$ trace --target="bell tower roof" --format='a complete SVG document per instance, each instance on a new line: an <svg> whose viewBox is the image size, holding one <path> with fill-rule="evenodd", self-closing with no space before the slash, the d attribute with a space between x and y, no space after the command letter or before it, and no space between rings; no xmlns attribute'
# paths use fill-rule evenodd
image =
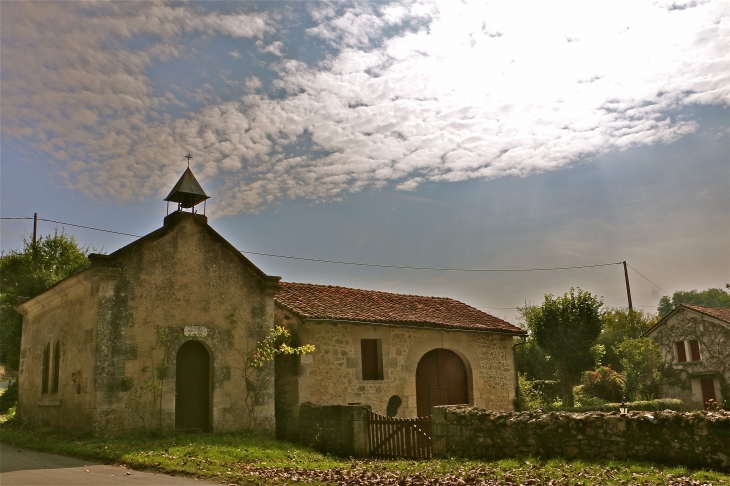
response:
<svg viewBox="0 0 730 486"><path fill-rule="evenodd" d="M188 167L182 175L169 194L164 200L170 202L177 202L181 208L190 208L210 198L205 193L189 167Z"/></svg>

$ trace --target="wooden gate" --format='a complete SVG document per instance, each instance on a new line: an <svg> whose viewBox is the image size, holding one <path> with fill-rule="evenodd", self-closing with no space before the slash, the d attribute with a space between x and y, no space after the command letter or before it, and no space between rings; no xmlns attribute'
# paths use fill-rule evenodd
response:
<svg viewBox="0 0 730 486"><path fill-rule="evenodd" d="M432 457L431 421L430 416L411 419L386 417L371 411L369 415L369 445L370 457L377 458L392 458L425 459Z"/></svg>

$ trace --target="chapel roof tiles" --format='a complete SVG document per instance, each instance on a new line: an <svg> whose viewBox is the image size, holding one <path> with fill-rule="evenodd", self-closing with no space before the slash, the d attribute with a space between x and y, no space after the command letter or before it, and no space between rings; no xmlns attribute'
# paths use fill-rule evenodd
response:
<svg viewBox="0 0 730 486"><path fill-rule="evenodd" d="M506 333L518 335L525 335L526 331L507 322L454 299L442 297L428 297L314 284L279 282L282 289L275 297L278 304L298 315L306 319L324 319L401 325L405 326Z"/></svg>

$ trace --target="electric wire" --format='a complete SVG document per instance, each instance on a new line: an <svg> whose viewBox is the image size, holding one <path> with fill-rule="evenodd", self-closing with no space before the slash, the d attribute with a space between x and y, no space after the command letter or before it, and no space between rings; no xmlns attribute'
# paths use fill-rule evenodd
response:
<svg viewBox="0 0 730 486"><path fill-rule="evenodd" d="M590 265L546 268L510 269L476 269L458 268L436 267L421 267L392 265L365 263L337 261L300 257L279 255L249 251L238 250L245 254L251 254L264 256L327 263L350 265L371 267L401 269L418 270L452 271L461 272L515 272L538 271L564 270L599 267L622 264L622 262L614 262Z"/></svg>
<svg viewBox="0 0 730 486"><path fill-rule="evenodd" d="M450 271L461 272L519 272L540 271L567 270L587 268L592 268L616 265L620 265L624 262L613 262L590 265L542 268L512 269L476 269L433 267L423 267L405 266L338 261L281 255L250 251L238 250L242 253L269 257L326 263L359 266L383 268L418 270ZM47 222L68 226L126 236L140 238L143 236L133 234L104 229L82 225L58 221L39 217L37 220ZM643 278L664 292L669 296L669 293L650 280L629 264L627 263L628 266ZM520 307L502 307L480 306L474 308L481 309L497 309L504 310L517 309ZM0 220L32 220L37 218L31 217L0 217ZM654 307L652 306L635 306L638 307Z"/></svg>
<svg viewBox="0 0 730 486"><path fill-rule="evenodd" d="M567 270L602 267L616 265L620 265L624 262L615 262L587 265L556 267L528 268L522 269L481 269L434 267L406 266L367 263L338 261L282 255L242 250L237 250L244 254L254 255L314 262L358 266L382 268L417 270L448 271L457 272L518 272L541 271ZM37 218L37 220L75 227L139 238L143 236L86 226L42 218ZM15 218L5 217L0 218L9 220L13 219L17 220L21 219L30 220L35 219L32 217L19 217Z"/></svg>
<svg viewBox="0 0 730 486"><path fill-rule="evenodd" d="M627 266L629 267L646 280L661 290L667 295L671 295L668 292L646 277L633 267L629 264L627 262Z"/></svg>
<svg viewBox="0 0 730 486"><path fill-rule="evenodd" d="M63 222L42 218L38 217L37 220L40 221L49 222L69 226L87 229L121 235L140 238L143 236L126 233L103 229L81 225ZM2 217L0 219L5 220L32 220L36 218L32 217Z"/></svg>

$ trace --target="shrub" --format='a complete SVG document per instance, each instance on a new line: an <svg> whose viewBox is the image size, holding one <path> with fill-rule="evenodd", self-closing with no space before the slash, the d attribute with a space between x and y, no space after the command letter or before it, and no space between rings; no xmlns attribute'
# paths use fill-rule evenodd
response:
<svg viewBox="0 0 730 486"><path fill-rule="evenodd" d="M518 377L520 396L520 400L519 409L524 411L550 408L558 398L560 382L553 380L537 380L529 381L525 374L520 373Z"/></svg>
<svg viewBox="0 0 730 486"><path fill-rule="evenodd" d="M599 368L594 371L588 371L583 375L582 386L582 392L587 395L599 398L608 401L622 401L625 379L625 377L621 374L614 371L609 367L605 366Z"/></svg>
<svg viewBox="0 0 730 486"><path fill-rule="evenodd" d="M574 388L575 400L575 408L589 407L593 407L598 408L608 402L604 399L587 394L583 390L583 386L578 386Z"/></svg>
<svg viewBox="0 0 730 486"><path fill-rule="evenodd" d="M9 409L15 406L17 402L18 396L18 381L17 379L12 382L0 397L0 413L5 413L9 411Z"/></svg>

